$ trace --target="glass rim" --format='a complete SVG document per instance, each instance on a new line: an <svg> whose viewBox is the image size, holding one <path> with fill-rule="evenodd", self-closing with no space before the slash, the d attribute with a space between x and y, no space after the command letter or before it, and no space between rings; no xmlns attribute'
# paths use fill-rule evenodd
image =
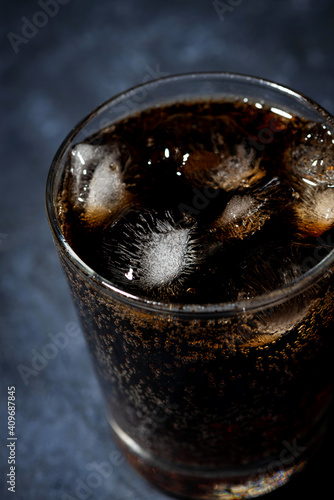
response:
<svg viewBox="0 0 334 500"><path fill-rule="evenodd" d="M234 80L246 84L262 86L292 97L300 103L310 107L321 115L323 119L334 127L334 119L332 115L312 99L289 87L264 78L237 73L212 71L183 73L166 76L133 86L115 95L98 106L72 128L59 147L53 159L48 173L45 194L47 218L54 237L72 264L89 279L97 285L103 288L106 293L115 299L135 307L155 312L182 315L191 315L195 317L207 315L232 316L248 313L254 313L275 306L292 299L314 285L325 276L326 272L333 272L329 269L334 262L334 247L329 253L313 267L299 277L272 291L249 299L238 300L234 302L200 303L184 303L161 301L151 299L130 293L115 285L88 266L73 250L62 231L58 219L54 202L54 185L59 166L64 158L64 154L75 137L91 120L108 108L129 97L139 89L144 88L156 87L157 83L180 82L191 79L199 79ZM133 114L137 110L132 110L126 116ZM177 100L176 96L173 101Z"/></svg>

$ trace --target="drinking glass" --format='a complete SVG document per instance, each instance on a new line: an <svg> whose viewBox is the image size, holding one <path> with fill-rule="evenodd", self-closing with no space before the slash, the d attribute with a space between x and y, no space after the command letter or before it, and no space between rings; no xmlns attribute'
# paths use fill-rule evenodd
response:
<svg viewBox="0 0 334 500"><path fill-rule="evenodd" d="M281 114L297 116L325 124L333 134L333 118L315 102L299 93L276 83L248 76L225 73L198 73L172 76L140 85L114 97L96 109L69 133L53 160L48 177L46 195L47 212L56 247L89 347L106 402L106 413L115 439L134 468L151 482L170 493L187 498L206 499L230 499L253 498L281 486L295 473L303 469L318 446L324 433L333 390L331 359L333 348L334 258L333 243L315 249L313 266L306 265L304 274L287 285L257 297L232 303L183 304L151 300L120 288L90 268L75 252L63 233L59 209L67 157L72 147L105 127L139 111L163 104L197 100L242 99L267 105Z"/></svg>

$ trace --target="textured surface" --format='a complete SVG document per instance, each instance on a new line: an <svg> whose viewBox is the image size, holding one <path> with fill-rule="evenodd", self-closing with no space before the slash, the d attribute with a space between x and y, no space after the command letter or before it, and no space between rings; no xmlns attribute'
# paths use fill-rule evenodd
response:
<svg viewBox="0 0 334 500"><path fill-rule="evenodd" d="M52 241L44 210L44 188L48 169L57 148L70 129L97 105L116 93L154 77L174 73L204 70L232 71L260 76L291 86L313 98L330 111L334 113L334 95L333 36L334 6L331 0L284 0L277 2L254 0L215 2L200 0L157 2L150 0L102 0L95 2L73 0L15 1L3 0L2 5L2 91L0 211L1 396L0 400L1 466L1 499L14 496L6 491L7 457L6 404L7 386L16 385L17 405L17 481L15 498L27 500L75 499L124 500L164 500L168 498L140 479L120 457L101 410L102 400L84 340L76 327L77 319ZM310 467L287 486L269 496L272 500L302 498L309 492L316 498L326 497L331 485L333 430L329 430L322 452ZM216 7L224 3L231 7L224 12ZM96 474L96 464L105 464Z"/></svg>

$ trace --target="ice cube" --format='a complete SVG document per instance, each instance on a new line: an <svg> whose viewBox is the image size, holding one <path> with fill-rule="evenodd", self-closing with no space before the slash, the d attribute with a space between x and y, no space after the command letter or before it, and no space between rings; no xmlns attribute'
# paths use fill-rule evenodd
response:
<svg viewBox="0 0 334 500"><path fill-rule="evenodd" d="M293 219L297 232L302 237L319 236L334 226L334 134L326 125L318 123L309 123L304 127L297 130L292 146L285 152L285 162L299 198L292 207Z"/></svg>
<svg viewBox="0 0 334 500"><path fill-rule="evenodd" d="M267 174L261 163L261 157L258 156L253 148L248 148L242 143L236 146L235 154L223 156L217 169L212 176L211 184L227 191L251 187L259 181Z"/></svg>
<svg viewBox="0 0 334 500"><path fill-rule="evenodd" d="M330 129L325 125L312 123L307 125L306 127L297 133L292 146L286 153L286 163L295 177L298 186L302 188L308 185L314 186L319 185L334 185L334 135Z"/></svg>
<svg viewBox="0 0 334 500"><path fill-rule="evenodd" d="M313 187L307 186L301 191L299 199L293 206L294 218L294 222L297 228L299 235L306 237L311 236L318 237L333 227L334 227L334 185L331 187Z"/></svg>
<svg viewBox="0 0 334 500"><path fill-rule="evenodd" d="M267 174L261 163L261 159L253 148L247 148L245 144L239 143L232 154L226 147L219 152L215 151L199 150L191 151L184 154L179 171L185 181L196 187L207 186L228 191L245 188L252 186L262 179Z"/></svg>
<svg viewBox="0 0 334 500"><path fill-rule="evenodd" d="M247 300L259 296L264 295L287 285L300 277L304 271L297 252L288 247L286 248L277 243L272 242L244 261L242 267L240 280L241 288L238 294L238 300ZM276 340L297 326L303 319L310 309L310 301L305 299L298 297L287 301L266 311L260 312L254 317L254 327L255 333L252 331L252 337L245 339L243 346L247 347L263 345Z"/></svg>
<svg viewBox="0 0 334 500"><path fill-rule="evenodd" d="M122 204L125 194L125 186L122 179L122 175L120 166L118 162L117 152L109 147L86 144L78 144L71 150L71 163L70 167L72 204L81 210L84 219L91 222L99 222L104 219L118 207Z"/></svg>
<svg viewBox="0 0 334 500"><path fill-rule="evenodd" d="M242 289L239 294L238 299L249 299L275 290L290 283L303 274L303 267L293 260L293 252L278 245L275 248L275 242L272 242L261 249L255 254L251 256L241 264L241 281L243 284Z"/></svg>
<svg viewBox="0 0 334 500"><path fill-rule="evenodd" d="M249 259L243 265L241 276L242 289L238 295L238 300L248 300L260 295L264 295L287 285L300 277L304 271L301 261L297 252L288 247L286 248L277 244L271 243ZM268 310L264 310L258 313L254 318L254 328L256 333L250 338L245 340L244 347L253 347L267 344L276 340L298 326L303 320L308 313L311 307L311 300L305 300L305 297L298 296L282 303Z"/></svg>
<svg viewBox="0 0 334 500"><path fill-rule="evenodd" d="M141 291L145 293L152 293L155 297L164 298L169 298L177 293L182 287L184 282L200 260L200 255L198 241L196 234L196 228L194 224L176 223L171 214L167 212L160 216L153 212L133 210L128 214L122 217L117 223L106 229L102 243L102 258L106 263L108 270L108 278L112 281L117 282L129 290Z"/></svg>
<svg viewBox="0 0 334 500"><path fill-rule="evenodd" d="M271 217L274 214L286 207L293 197L293 192L285 188L279 178L275 177L264 185L255 189L251 190L244 194L236 194L230 199L221 215L217 218L213 225L212 230L220 240L243 239L255 234Z"/></svg>
<svg viewBox="0 0 334 500"><path fill-rule="evenodd" d="M311 308L311 303L296 298L286 302L281 305L274 308L269 312L259 313L254 320L253 325L253 336L245 340L241 347L256 347L268 344L278 339L300 325L305 319Z"/></svg>
<svg viewBox="0 0 334 500"><path fill-rule="evenodd" d="M221 217L216 221L215 226L225 236L223 237L229 239L234 238L243 239L248 236L255 233L270 217L270 211L266 210L262 210L265 202L256 200L256 198L249 195L239 196L241 195L235 195L228 203Z"/></svg>

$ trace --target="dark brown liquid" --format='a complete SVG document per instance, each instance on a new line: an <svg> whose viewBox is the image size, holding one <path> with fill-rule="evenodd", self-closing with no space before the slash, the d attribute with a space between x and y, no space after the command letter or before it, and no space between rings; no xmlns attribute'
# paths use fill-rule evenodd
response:
<svg viewBox="0 0 334 500"><path fill-rule="evenodd" d="M67 175L62 204L63 229L77 254L95 271L121 288L138 294L170 301L197 303L232 301L249 298L274 290L300 276L327 254L334 247L331 232L334 222L334 188L329 186L334 183L334 148L330 132L320 124L307 122L297 117L286 118L266 107L259 109L253 104L241 102L215 102L171 105L152 109L126 119L90 138L87 143L91 148L87 162L81 149L80 171ZM96 186L99 161L109 162L100 175L106 175L106 182ZM104 191L113 178L108 179L108 168L114 177L117 187L109 196ZM321 205L320 215L316 214L317 203Z"/></svg>

